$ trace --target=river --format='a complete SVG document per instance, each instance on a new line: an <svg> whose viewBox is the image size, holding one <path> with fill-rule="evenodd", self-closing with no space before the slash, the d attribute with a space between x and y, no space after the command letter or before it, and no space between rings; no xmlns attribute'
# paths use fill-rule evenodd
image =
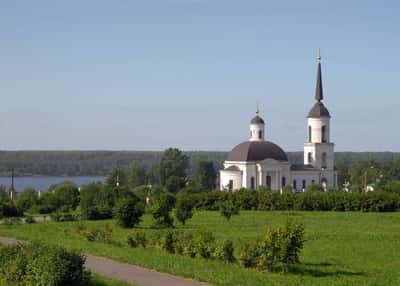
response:
<svg viewBox="0 0 400 286"><path fill-rule="evenodd" d="M81 185L93 182L98 182L100 181L104 183L105 177L99 176L76 176L68 177L70 176L50 177L45 176L43 177L14 177L14 185L17 192L20 192L29 187L34 189L38 191L47 191L50 185L60 183L65 181L69 181L74 183L77 185ZM11 184L11 177L0 177L0 185L4 186L8 189Z"/></svg>

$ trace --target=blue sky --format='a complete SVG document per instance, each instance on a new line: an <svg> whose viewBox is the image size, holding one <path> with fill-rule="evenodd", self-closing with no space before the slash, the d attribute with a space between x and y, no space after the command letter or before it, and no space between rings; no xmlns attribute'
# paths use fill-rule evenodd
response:
<svg viewBox="0 0 400 286"><path fill-rule="evenodd" d="M260 101L261 114L266 119L266 137L288 151L301 150L306 137L306 114L313 104L316 73L316 49L321 48L323 60L323 79L326 104L332 115L332 138L339 151L400 151L400 138L398 112L400 105L400 26L398 1L241 1L229 0L63 1L0 1L0 150L36 149L67 150L71 149L160 150L172 146L187 150L227 150L247 139L249 122L254 113L256 99Z"/></svg>

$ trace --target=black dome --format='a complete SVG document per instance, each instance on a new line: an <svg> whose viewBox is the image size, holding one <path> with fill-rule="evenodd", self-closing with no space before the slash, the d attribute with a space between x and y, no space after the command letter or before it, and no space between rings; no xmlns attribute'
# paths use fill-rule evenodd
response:
<svg viewBox="0 0 400 286"><path fill-rule="evenodd" d="M264 120L258 115L257 115L251 120L251 124L264 124Z"/></svg>
<svg viewBox="0 0 400 286"><path fill-rule="evenodd" d="M308 117L311 118L329 117L330 117L330 114L328 110L324 105L322 102L316 102L315 104L309 112Z"/></svg>
<svg viewBox="0 0 400 286"><path fill-rule="evenodd" d="M267 141L248 141L240 144L234 147L230 153L229 153L227 161L262 161L266 159L272 159L280 161L288 161L286 154L279 146L271 142Z"/></svg>

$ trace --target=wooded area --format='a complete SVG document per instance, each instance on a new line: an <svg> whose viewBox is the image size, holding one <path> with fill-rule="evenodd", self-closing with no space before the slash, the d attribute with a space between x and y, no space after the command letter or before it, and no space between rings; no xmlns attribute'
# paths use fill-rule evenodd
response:
<svg viewBox="0 0 400 286"><path fill-rule="evenodd" d="M150 167L161 159L163 151L0 151L0 176L10 176L13 167L17 176L29 176L33 175L54 176L98 176L105 176L112 168L119 168L124 169L132 165L137 164ZM400 153L386 152L336 152L336 161L338 165L349 164L358 161L372 161L380 162L400 159ZM207 151L189 151L184 153L190 158L189 167L187 174L191 176L198 161L212 161L217 171L221 167L223 162L227 156L227 152ZM303 159L303 152L287 152L289 159L292 163L302 163Z"/></svg>

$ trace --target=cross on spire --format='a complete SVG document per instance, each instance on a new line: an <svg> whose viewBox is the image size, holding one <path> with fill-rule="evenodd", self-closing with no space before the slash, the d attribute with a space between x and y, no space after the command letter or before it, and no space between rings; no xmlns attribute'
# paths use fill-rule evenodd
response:
<svg viewBox="0 0 400 286"><path fill-rule="evenodd" d="M320 49L318 49L318 54L317 59L318 63L317 68L317 76L316 89L315 98L319 103L322 99L323 101L323 94L322 79L321 64L321 60Z"/></svg>

